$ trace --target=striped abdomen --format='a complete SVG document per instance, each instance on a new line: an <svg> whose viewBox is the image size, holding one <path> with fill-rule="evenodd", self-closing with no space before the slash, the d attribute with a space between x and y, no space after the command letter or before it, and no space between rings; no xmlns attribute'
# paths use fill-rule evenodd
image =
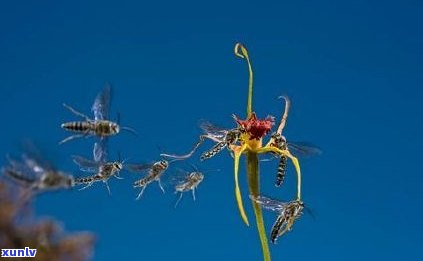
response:
<svg viewBox="0 0 423 261"><path fill-rule="evenodd" d="M205 152L201 155L200 160L202 160L202 161L210 158L214 156L221 151L227 146L227 142L223 141L221 142L220 142L215 145L209 150Z"/></svg>
<svg viewBox="0 0 423 261"><path fill-rule="evenodd" d="M280 159L276 176L275 186L277 187L281 186L284 180L286 173L287 157L283 155L282 155Z"/></svg>
<svg viewBox="0 0 423 261"><path fill-rule="evenodd" d="M62 128L69 131L87 133L91 133L95 132L95 125L88 121L73 121L75 122L71 122L63 123L61 126Z"/></svg>
<svg viewBox="0 0 423 261"><path fill-rule="evenodd" d="M278 237L279 237L280 231L281 229L285 222L286 224L286 219L284 215L279 215L274 224L272 228L270 237L271 241L271 242L275 244Z"/></svg>
<svg viewBox="0 0 423 261"><path fill-rule="evenodd" d="M92 183L96 181L102 180L102 177L100 175L96 174L97 175L94 175L86 177L80 178L76 178L74 182L76 185L81 184L88 184Z"/></svg>
<svg viewBox="0 0 423 261"><path fill-rule="evenodd" d="M154 176L151 174L150 174L144 178L141 179L134 182L133 186L136 187L143 187L149 184L155 180L155 176Z"/></svg>

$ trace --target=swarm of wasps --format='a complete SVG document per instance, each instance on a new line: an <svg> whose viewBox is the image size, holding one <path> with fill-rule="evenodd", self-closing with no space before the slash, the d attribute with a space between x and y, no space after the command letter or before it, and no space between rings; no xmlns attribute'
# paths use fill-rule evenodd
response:
<svg viewBox="0 0 423 261"><path fill-rule="evenodd" d="M25 187L31 195L48 191L77 187L81 190L89 188L95 183L104 183L109 193L111 192L108 182L111 177L121 179L119 174L123 170L135 173L144 173L143 177L133 182L133 187L140 190L136 198L140 199L148 186L156 181L163 194L165 192L161 179L172 163L190 158L205 140L210 140L215 143L211 148L201 153L200 160L204 161L213 157L228 147L237 142L244 131L241 124L231 129L221 128L207 121L200 122L200 127L204 133L200 136L199 140L188 154L180 155L160 153L161 159L155 162L140 164L132 164L120 159L113 161L108 158L108 140L110 136L115 136L123 130L136 135L136 131L129 127L121 126L119 118L116 122L109 120L109 115L111 95L111 85L106 85L96 97L92 106L93 119L66 104L62 105L73 114L81 119L77 121L72 121L61 124L61 128L73 134L58 143L63 144L75 139L92 137L96 139L93 149L93 160L79 155L72 156L73 161L85 175L77 177L57 169L51 163L44 160L41 154L33 147L16 160L7 156L8 164L2 170L6 176L21 186ZM289 202L283 202L263 196L250 197L264 208L277 212L278 216L272 228L271 235L271 240L274 244L278 237L291 229L295 220L301 216L304 208L303 202L296 200ZM175 175L173 184L174 192L180 194L174 207L178 205L184 193L191 192L195 201L195 191L204 179L204 172L199 171L194 165L191 171L181 170ZM291 150L301 154L313 154L320 153L318 149L305 143L289 143L280 131L272 134L273 145L284 150ZM275 186L281 186L286 176L287 160L286 156L280 156L276 177ZM285 102L289 104L289 98L284 95Z"/></svg>
<svg viewBox="0 0 423 261"><path fill-rule="evenodd" d="M111 192L108 182L111 177L122 179L119 174L123 170L136 173L146 173L143 177L133 182L133 187L141 189L136 199L140 199L148 185L157 182L161 190L165 193L161 179L171 163L178 160L171 160L161 159L156 162L137 164L128 164L123 160L119 159L115 161L108 159L108 140L110 136L115 136L123 130L136 135L136 131L129 127L120 126L119 119L115 122L109 119L109 115L111 95L111 86L107 84L96 97L92 106L93 119L66 104L62 105L73 114L82 119L61 124L61 128L73 134L58 143L63 144L75 139L92 137L96 138L93 149L93 158L89 159L79 155L73 155L72 160L85 175L77 177L71 174L59 170L46 160L32 143L26 144L24 153L18 158L7 157L8 164L2 170L4 175L22 187L26 188L27 196L54 190L69 189L77 186L81 190L91 187L95 183L104 183L109 193ZM195 171L182 171L171 180L175 193L181 194L177 203L185 192L192 191L195 200L195 190L203 179L204 174L196 169Z"/></svg>

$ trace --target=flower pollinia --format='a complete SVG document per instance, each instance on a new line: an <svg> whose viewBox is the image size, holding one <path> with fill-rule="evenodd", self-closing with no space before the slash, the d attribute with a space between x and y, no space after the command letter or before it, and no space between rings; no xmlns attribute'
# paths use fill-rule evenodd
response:
<svg viewBox="0 0 423 261"><path fill-rule="evenodd" d="M247 158L247 174L248 178L249 194L254 197L258 197L260 193L259 182L259 165L258 154L271 153L288 157L292 162L295 168L297 175L297 201L301 201L301 172L298 159L291 154L288 150L282 150L276 147L272 138L268 141L267 145L263 145L263 139L270 131L275 122L274 118L269 116L264 119L259 119L256 114L252 109L253 85L253 72L251 62L246 48L241 43L236 43L234 52L236 56L246 60L249 72L249 82L247 106L247 116L245 120L241 120L235 115L234 118L242 133L240 136L238 144L233 144L228 147L234 156L234 166L235 194L238 207L241 216L246 225L250 224L244 208L241 191L239 185L239 163L241 155L245 154ZM262 211L260 206L256 201L251 201L253 206L258 231L262 247L264 260L270 260L270 253L264 225ZM285 110L277 130L277 133L281 135L286 123L286 119L288 114L289 104L289 100L286 98Z"/></svg>

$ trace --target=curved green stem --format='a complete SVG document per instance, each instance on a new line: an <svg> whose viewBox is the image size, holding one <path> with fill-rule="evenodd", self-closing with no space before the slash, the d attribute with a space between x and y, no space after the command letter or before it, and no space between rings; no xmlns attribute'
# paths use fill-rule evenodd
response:
<svg viewBox="0 0 423 261"><path fill-rule="evenodd" d="M252 67L248 54L247 50L241 43L237 43L235 46L235 50L234 51L236 56L246 59L248 65L249 73L249 87L248 91L247 110L247 118L251 115L252 111L252 107L253 87L253 74Z"/></svg>
<svg viewBox="0 0 423 261"><path fill-rule="evenodd" d="M247 152L247 170L249 189L251 195L255 197L259 196L260 192L259 185L259 174L258 157L256 153L252 152ZM265 261L269 261L271 260L269 247L264 225L263 217L262 212L260 205L256 202L252 201L254 211L256 218L256 222L259 235L261 243L263 254L263 258Z"/></svg>

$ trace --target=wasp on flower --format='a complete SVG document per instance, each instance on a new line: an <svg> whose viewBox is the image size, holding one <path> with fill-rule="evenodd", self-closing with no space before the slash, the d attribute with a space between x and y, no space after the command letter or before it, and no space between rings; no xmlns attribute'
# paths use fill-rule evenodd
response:
<svg viewBox="0 0 423 261"><path fill-rule="evenodd" d="M239 185L239 162L242 155L246 155L247 161L247 173L249 190L249 194L253 197L257 197L260 195L259 180L259 161L258 156L261 154L270 154L275 155L280 158L279 171L278 171L276 184L280 185L285 174L288 159L292 161L297 175L297 193L295 202L301 202L301 171L299 161L290 151L290 147L282 133L286 125L290 103L289 99L285 96L285 110L276 131L270 137L268 142L264 144L263 140L271 131L275 123L275 118L269 115L265 118L261 118L252 110L253 84L253 72L251 62L246 48L238 42L235 46L235 55L247 61L249 73L249 83L247 105L247 114L245 120L233 114L236 127L227 130L219 129L210 124L202 127L205 133L195 145L193 149L187 154L178 156L169 154L161 155L181 159L185 159L192 156L205 139L209 139L217 143L213 147L202 154L200 158L202 160L208 159L214 156L224 148L228 148L233 157L234 163L235 196L240 214L244 222L249 226L249 221L244 208L241 191ZM257 201L252 200L253 207L256 218L256 222L262 246L264 260L270 260L270 253L267 241L261 208L261 205Z"/></svg>

